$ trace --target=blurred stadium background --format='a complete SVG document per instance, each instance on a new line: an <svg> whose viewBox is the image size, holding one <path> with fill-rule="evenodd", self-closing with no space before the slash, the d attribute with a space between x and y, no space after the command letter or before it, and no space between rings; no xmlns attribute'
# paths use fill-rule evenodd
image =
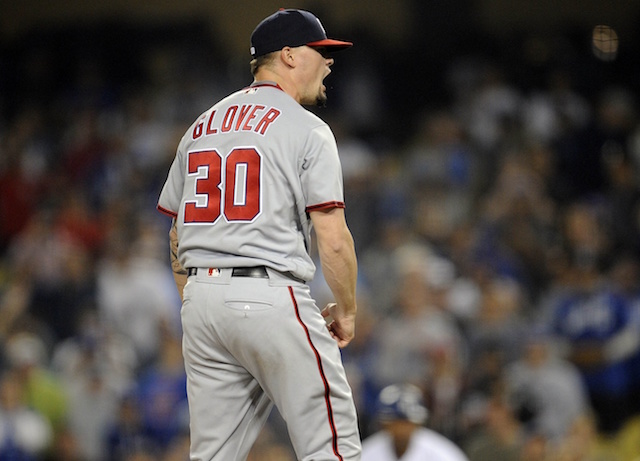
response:
<svg viewBox="0 0 640 461"><path fill-rule="evenodd" d="M319 15L330 35L355 41L354 48L338 58L328 82L329 106L316 112L334 128L343 159L348 219L356 239L361 269L361 315L357 341L343 352L359 408L363 436L375 430L374 398L377 390L394 381L413 381L423 389L432 414L427 424L461 444L472 460L590 460L637 461L640 450L640 181L640 128L637 105L640 94L640 0L441 0L252 2L246 1L0 0L0 428L14 415L35 410L35 418L25 417L17 442L0 430L0 460L186 460L186 415L178 314L180 305L169 270L166 237L169 224L154 206L180 136L193 119L219 98L249 83L249 35L258 21L280 7L306 8ZM276 414L256 445L251 460L294 460L282 422ZM328 293L318 279L312 286L322 304Z"/></svg>

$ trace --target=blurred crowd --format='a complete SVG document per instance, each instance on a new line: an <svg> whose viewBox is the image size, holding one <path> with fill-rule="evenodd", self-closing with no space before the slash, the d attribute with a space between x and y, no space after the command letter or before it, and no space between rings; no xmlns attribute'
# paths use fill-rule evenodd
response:
<svg viewBox="0 0 640 461"><path fill-rule="evenodd" d="M407 132L398 139L381 128L403 124L385 106L382 83L363 61L329 76L339 96L330 101L328 110L314 109L335 131L344 169L347 219L356 241L360 272L357 337L342 353L357 402L363 438L376 430L374 403L378 391L390 383L409 382L422 388L431 414L426 424L461 445L471 461L638 461L640 454L640 125L635 89L613 82L585 94L570 69L549 65L538 85L523 87L504 63L481 56L452 59L442 73L447 91L446 101L407 115ZM180 136L192 121L219 98L250 82L248 60L221 62L184 43L164 43L147 48L135 76L119 74L113 81L99 54L90 50L65 83L49 81L57 50L43 48L22 59L18 86L4 82L0 98L0 417L0 459L60 461L171 461L188 459L188 415L180 344L179 301L168 263L168 220L154 208ZM250 460L294 460L284 426L275 413L253 450ZM319 274L311 285L320 305L331 300Z"/></svg>

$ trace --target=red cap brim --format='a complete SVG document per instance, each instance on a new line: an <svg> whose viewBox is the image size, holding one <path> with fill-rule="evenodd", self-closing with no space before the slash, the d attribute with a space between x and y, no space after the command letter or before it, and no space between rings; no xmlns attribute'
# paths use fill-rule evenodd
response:
<svg viewBox="0 0 640 461"><path fill-rule="evenodd" d="M351 42L343 41L332 39L325 39L321 40L307 43L306 45L312 47L323 47L330 48L335 51L337 51L351 47L354 44Z"/></svg>

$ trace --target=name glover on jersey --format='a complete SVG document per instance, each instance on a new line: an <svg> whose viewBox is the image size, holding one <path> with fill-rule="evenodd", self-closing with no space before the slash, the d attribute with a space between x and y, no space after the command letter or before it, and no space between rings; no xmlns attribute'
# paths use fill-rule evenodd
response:
<svg viewBox="0 0 640 461"><path fill-rule="evenodd" d="M217 116L217 110L204 113L197 122L193 130L192 137L194 140L200 137L232 132L253 132L264 135L273 122L278 118L281 113L278 109L258 104L245 104L241 105L233 105L227 108L223 116Z"/></svg>

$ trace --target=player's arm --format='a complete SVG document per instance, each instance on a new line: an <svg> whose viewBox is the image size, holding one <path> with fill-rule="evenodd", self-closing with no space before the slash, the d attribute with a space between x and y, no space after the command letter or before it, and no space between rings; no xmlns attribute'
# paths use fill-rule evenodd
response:
<svg viewBox="0 0 640 461"><path fill-rule="evenodd" d="M183 268L178 259L178 246L177 223L176 219L173 219L172 225L169 233L170 245L170 261L173 274L181 300L183 297L183 289L186 284L188 275L186 269Z"/></svg>
<svg viewBox="0 0 640 461"><path fill-rule="evenodd" d="M357 264L353 238L347 225L343 208L333 208L328 210L318 210L310 213L315 231L322 270L325 279L335 299L335 303L329 303L322 312L324 317L329 318L329 330L338 343L339 347L345 347L353 338L355 334L355 320L357 308L356 299Z"/></svg>

